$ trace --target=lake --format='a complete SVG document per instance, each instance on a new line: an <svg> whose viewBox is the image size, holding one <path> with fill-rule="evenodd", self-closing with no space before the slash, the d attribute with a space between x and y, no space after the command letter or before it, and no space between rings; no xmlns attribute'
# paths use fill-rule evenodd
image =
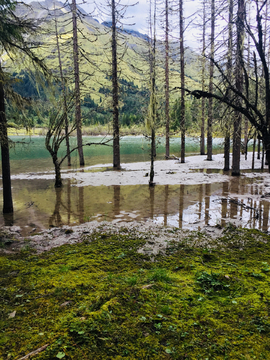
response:
<svg viewBox="0 0 270 360"><path fill-rule="evenodd" d="M269 202L262 199L258 201L240 197L244 194L260 194L261 190L259 184L253 184L253 180L245 177L232 178L230 182L196 185L158 185L151 189L145 185L123 186L94 186L77 187L69 180L65 180L63 189L55 189L53 180L12 180L14 207L13 217L0 215L0 225L11 224L21 226L25 235L53 226L74 225L93 220L124 221L144 221L150 218L156 222L186 229L200 230L206 225L223 225L231 219L237 219L242 222L242 226L250 228L257 228L265 231L269 231ZM16 137L12 140L19 141L11 151L11 170L12 174L53 171L53 165L49 154L44 147L44 137L34 137L30 139ZM121 162L137 162L149 160L149 143L144 137L124 137L121 142ZM86 165L112 163L112 147L94 145L84 150ZM187 155L199 154L199 142L195 139L187 139ZM174 137L171 141L171 155L180 156L180 139ZM157 159L164 159L164 150L165 138L160 138L157 150ZM214 141L214 152L221 152L222 140ZM97 143L102 139L98 137L86 137L84 141ZM72 159L72 169L77 169L78 157L75 153Z"/></svg>

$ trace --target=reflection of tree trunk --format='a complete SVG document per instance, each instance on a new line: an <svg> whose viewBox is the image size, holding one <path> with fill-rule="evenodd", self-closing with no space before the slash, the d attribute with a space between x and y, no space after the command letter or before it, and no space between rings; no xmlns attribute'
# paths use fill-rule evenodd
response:
<svg viewBox="0 0 270 360"><path fill-rule="evenodd" d="M62 224L62 219L60 213L61 199L62 189L61 187L59 188L55 188L56 198L55 203L55 207L54 211L52 215L49 219L49 226L61 226ZM55 221L55 225L54 223Z"/></svg>
<svg viewBox="0 0 270 360"><path fill-rule="evenodd" d="M120 214L120 192L121 188L120 185L117 185L113 186L114 191L113 200L114 200L113 203L113 210L114 216Z"/></svg>
<svg viewBox="0 0 270 360"><path fill-rule="evenodd" d="M155 189L155 187L149 187L150 195L150 218L153 219L154 217L154 201L155 195L154 197L155 193L154 195Z"/></svg>
<svg viewBox="0 0 270 360"><path fill-rule="evenodd" d="M180 191L179 208L179 228L182 229L183 225L183 219L184 203L184 193L185 185L180 185Z"/></svg>
<svg viewBox="0 0 270 360"><path fill-rule="evenodd" d="M236 217L238 209L238 198L234 199L236 200L235 202L231 202L230 205L230 217L232 220L235 216ZM239 186L240 178L238 177L234 179L233 178L231 189L231 193L239 194Z"/></svg>
<svg viewBox="0 0 270 360"><path fill-rule="evenodd" d="M205 187L205 225L208 225L208 220L210 219L209 215L210 201L211 184L206 184Z"/></svg>
<svg viewBox="0 0 270 360"><path fill-rule="evenodd" d="M78 209L79 213L79 219L80 223L83 223L84 221L84 187L79 187L79 205Z"/></svg>
<svg viewBox="0 0 270 360"><path fill-rule="evenodd" d="M263 220L262 231L268 231L268 227L269 211L269 202L267 201L265 201L264 204L263 216Z"/></svg>
<svg viewBox="0 0 270 360"><path fill-rule="evenodd" d="M169 188L168 185L165 185L165 192L164 207L164 224L166 227L167 223L168 207L168 196L169 190L168 192Z"/></svg>
<svg viewBox="0 0 270 360"><path fill-rule="evenodd" d="M67 213L68 225L70 224L71 208L71 183L70 179L68 179L67 188Z"/></svg>
<svg viewBox="0 0 270 360"><path fill-rule="evenodd" d="M223 198L222 203L222 207L221 218L222 216L221 222L221 226L223 226L223 228L226 224L226 220L225 220L227 216L228 204L227 196L228 196L229 185L228 182L224 182L223 185L222 194Z"/></svg>
<svg viewBox="0 0 270 360"><path fill-rule="evenodd" d="M203 184L200 184L199 187L199 219L201 219L202 215L202 209L203 193Z"/></svg>
<svg viewBox="0 0 270 360"><path fill-rule="evenodd" d="M11 213L5 213L3 214L4 220L4 226L13 226L14 224L14 214L13 212Z"/></svg>

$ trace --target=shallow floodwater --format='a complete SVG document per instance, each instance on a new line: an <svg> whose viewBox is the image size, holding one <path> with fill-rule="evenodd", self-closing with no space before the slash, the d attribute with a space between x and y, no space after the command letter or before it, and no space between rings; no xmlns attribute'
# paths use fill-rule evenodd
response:
<svg viewBox="0 0 270 360"><path fill-rule="evenodd" d="M0 224L12 224L22 226L24 235L53 226L60 226L65 224L72 225L78 224L93 220L104 220L116 222L123 221L127 222L135 220L140 221L151 219L158 223L186 229L200 230L206 225L223 225L232 220L241 222L242 227L255 228L265 231L270 231L269 211L270 203L262 198L255 196L261 200L253 200L253 195L263 195L257 178L257 184L253 184L253 180L242 176L238 178L233 178L230 182L196 185L171 185L164 186L158 185L151 189L147 185L125 186L119 186L79 187L73 186L71 180L65 180L63 189L55 189L51 180L13 180L13 193L15 209L13 218L0 216ZM250 198L240 196L245 194L250 194Z"/></svg>
<svg viewBox="0 0 270 360"><path fill-rule="evenodd" d="M53 164L49 153L45 147L45 139L43 136L37 137L16 137L14 136L10 138L14 141L14 145L10 152L11 164L11 173L16 174L28 172L39 172L53 170ZM150 145L148 140L142 136L126 136L121 139L120 149L121 155L121 163L125 163L149 161L150 157ZM97 145L101 142L107 141L110 137L88 137L83 137L84 143L92 143L93 145L84 147L85 166L100 164L107 164L112 163L112 146ZM186 138L186 156L199 154L200 148L199 143L199 139L195 138ZM160 137L157 141L157 146L156 150L157 154L156 160L164 160L165 148L165 137ZM180 157L180 147L181 142L180 138L170 138L170 153L175 155L176 157ZM213 139L213 153L221 152L223 139ZM76 151L72 155L72 164L71 169L76 169L79 165L79 159ZM63 145L59 151L59 158L65 154L65 146ZM76 146L76 139L71 137L71 147ZM65 161L62 168L67 168ZM111 143L106 144L110 145Z"/></svg>

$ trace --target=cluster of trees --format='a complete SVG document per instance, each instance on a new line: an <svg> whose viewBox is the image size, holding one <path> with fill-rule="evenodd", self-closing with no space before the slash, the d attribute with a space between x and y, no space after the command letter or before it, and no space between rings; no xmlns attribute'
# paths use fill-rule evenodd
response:
<svg viewBox="0 0 270 360"><path fill-rule="evenodd" d="M201 29L201 56L200 81L189 87L185 73L185 40L188 29L184 17L184 0L177 3L170 0L158 4L156 0L149 1L149 33L145 40L146 47L140 51L133 51L131 56L136 56L137 67L132 64L134 79L125 79L123 72L129 66L130 46L122 29L127 6L113 0L99 6L104 15L111 18L106 34L97 27L92 39L85 39L82 29L84 15L74 0L69 4L52 2L54 6L46 9L48 20L54 23L54 29L44 26L49 35L53 34L55 45L53 56L55 68L48 70L46 60L40 60L37 49L45 47L44 36L33 36L40 28L38 21L31 21L23 12L21 17L16 12L16 0L4 0L0 10L0 17L4 25L0 31L1 53L12 61L23 60L34 64L35 87L28 71L10 75L0 67L0 124L4 205L4 212L13 212L10 178L9 157L9 143L7 135L7 113L18 123L23 121L23 113L16 110L23 104L22 97L28 98L23 110L33 122L42 122L39 117L46 116L48 129L46 145L52 156L56 171L56 186L61 186L60 166L63 160L59 160L57 152L61 143L66 142L68 163L70 164L70 154L69 135L75 129L77 133L77 149L79 153L80 165L84 165L83 146L92 144L83 144L81 128L84 115L91 111L88 123L97 121L106 123L110 117L113 127L113 167L120 169L120 124L138 123L145 119L151 144L151 156L150 185L154 184L154 168L156 128L162 120L166 127L166 158L170 158L170 133L179 127L181 132L181 162L185 162L185 138L187 126L196 120L201 129L201 155L205 154L205 133L207 133L207 160L212 160L212 143L214 116L217 107L225 140L225 169L229 169L230 138L233 137L233 175L240 175L241 123L245 123L245 142L248 142L248 131L252 126L257 137L262 141L267 160L270 167L270 133L269 24L268 4L266 0L253 0L247 4L244 0L231 1L202 0L200 23ZM104 45L106 68L93 60L93 54L82 47L85 41L94 43L98 38L109 34L109 41ZM100 85L100 101L92 97L91 91L84 89L84 84L97 72L102 73L110 86ZM86 73L79 70L82 62L90 63L90 70ZM68 57L72 45L72 63ZM61 7L65 7L65 12L61 13ZM141 86L134 85L141 80ZM163 33L164 41L159 40ZM172 27L174 20L178 24ZM19 76L23 81L17 82ZM50 103L51 107L44 105Z"/></svg>

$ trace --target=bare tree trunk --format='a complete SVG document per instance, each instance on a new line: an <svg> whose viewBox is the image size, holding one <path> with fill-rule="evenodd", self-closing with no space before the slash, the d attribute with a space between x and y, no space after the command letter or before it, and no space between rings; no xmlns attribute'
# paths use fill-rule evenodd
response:
<svg viewBox="0 0 270 360"><path fill-rule="evenodd" d="M168 0L165 0L165 108L166 130L166 158L169 158L170 154L170 138L169 140L170 134L169 135L170 130L170 125L169 104L169 35L169 26L168 15L169 11Z"/></svg>
<svg viewBox="0 0 270 360"><path fill-rule="evenodd" d="M81 126L82 128L81 119L81 108L80 89L79 66L79 51L78 47L77 24L77 9L76 0L72 0L72 9L73 31L73 51L74 67L75 89L75 105L76 103L75 113L77 128L77 141L80 164L82 167L84 164L84 159L82 143L82 137Z"/></svg>
<svg viewBox="0 0 270 360"><path fill-rule="evenodd" d="M232 46L233 34L233 0L229 0L229 10L228 31L228 47L227 68L227 75L229 80L231 81L232 79L232 52L233 44ZM230 169L230 131L231 123L230 125L231 116L229 120L229 121L225 123L225 131L224 152L224 170L227 171ZM230 92L228 96L231 96Z"/></svg>
<svg viewBox="0 0 270 360"><path fill-rule="evenodd" d="M119 128L119 108L118 101L119 103L118 94L119 89L118 87L118 83L117 60L117 52L116 29L116 16L115 12L116 12L115 0L112 0L111 6L112 16L112 84L113 90L112 88L113 96L113 167L120 170L120 151Z"/></svg>
<svg viewBox="0 0 270 360"><path fill-rule="evenodd" d="M68 121L67 99L67 97L65 81L63 74L62 64L60 47L59 42L58 30L57 19L55 15L55 27L56 41L58 56L59 67L61 80L61 84L63 97L64 117L65 125L65 137L67 150L67 154L68 166L71 166L70 145L69 142Z"/></svg>
<svg viewBox="0 0 270 360"><path fill-rule="evenodd" d="M180 41L180 59L181 81L181 103L180 116L181 138L181 163L185 163L185 92L184 87L185 89L185 81L184 60L184 28L183 7L183 0L179 0L179 9Z"/></svg>
<svg viewBox="0 0 270 360"><path fill-rule="evenodd" d="M245 5L244 0L238 0L237 23L237 48L236 57L235 80L235 85L237 90L241 93L243 86L243 80L242 59L243 55L244 35L244 27ZM242 116L240 112L235 112L234 121L233 146L233 151L232 174L234 176L240 176L240 162L241 140L241 124ZM237 101L239 105L241 105L241 101L238 97Z"/></svg>
<svg viewBox="0 0 270 360"><path fill-rule="evenodd" d="M202 47L203 45L202 54L202 91L205 91L205 68L206 64L205 53L206 39L205 41L206 33L206 5L205 0L203 2L203 28ZM200 153L201 155L205 155L205 98L202 98L201 105L201 126L200 147Z"/></svg>
<svg viewBox="0 0 270 360"><path fill-rule="evenodd" d="M61 171L60 166L57 155L55 153L53 157L52 157L55 169L55 187L57 188L62 187Z"/></svg>
<svg viewBox="0 0 270 360"><path fill-rule="evenodd" d="M252 160L252 170L254 170L255 161L255 157L256 143L256 137L255 135L253 141L253 145Z"/></svg>
<svg viewBox="0 0 270 360"><path fill-rule="evenodd" d="M213 85L214 63L214 51L215 29L215 0L211 0L211 41L210 62L209 83L209 92L212 93L213 91ZM207 129L207 160L210 161L212 160L212 135L213 113L213 100L211 97L209 100L208 118Z"/></svg>
<svg viewBox="0 0 270 360"><path fill-rule="evenodd" d="M156 55L156 1L154 0L154 16L153 14L154 22L152 29L151 0L150 1L150 74L151 88L149 112L150 121L151 127L151 162L150 175L149 186L155 186L154 179L154 161L156 153L155 135L156 117ZM154 33L152 36L152 31Z"/></svg>
<svg viewBox="0 0 270 360"><path fill-rule="evenodd" d="M3 197L3 213L13 213L13 205L11 185L10 163L9 148L9 144L7 132L7 123L5 111L5 102L4 85L3 87L4 81L4 76L2 68L0 63L0 137L1 149L2 171Z"/></svg>
<svg viewBox="0 0 270 360"><path fill-rule="evenodd" d="M260 159L260 153L261 149L260 151L261 145L261 141L258 136L258 140L257 155L257 159Z"/></svg>

